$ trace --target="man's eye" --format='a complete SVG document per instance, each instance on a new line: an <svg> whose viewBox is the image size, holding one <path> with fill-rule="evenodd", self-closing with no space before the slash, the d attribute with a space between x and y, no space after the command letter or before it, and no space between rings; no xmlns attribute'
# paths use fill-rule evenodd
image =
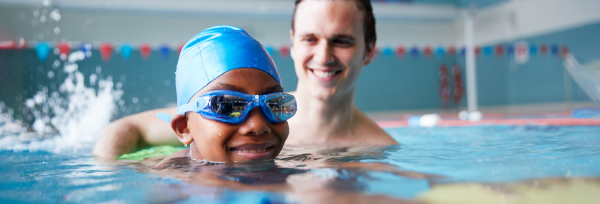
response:
<svg viewBox="0 0 600 204"><path fill-rule="evenodd" d="M334 40L333 43L338 46L347 47L351 46L354 44L349 40Z"/></svg>
<svg viewBox="0 0 600 204"><path fill-rule="evenodd" d="M312 43L318 41L314 38L305 38L304 41L307 42Z"/></svg>

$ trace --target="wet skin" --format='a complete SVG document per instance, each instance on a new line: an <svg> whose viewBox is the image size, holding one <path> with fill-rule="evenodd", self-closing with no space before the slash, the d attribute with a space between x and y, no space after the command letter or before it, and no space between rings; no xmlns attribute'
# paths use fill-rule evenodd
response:
<svg viewBox="0 0 600 204"><path fill-rule="evenodd" d="M245 121L239 124L232 124L206 119L201 114L194 112L189 112L185 115L177 115L171 119L171 126L180 141L185 144L191 144L190 150L183 150L164 160L176 157L189 157L196 160L204 160L218 162L236 162L259 161L274 159L282 149L289 133L289 127L287 122L269 123L258 106L249 112ZM229 90L254 95L260 95L283 91L281 85L271 76L263 71L250 68L243 68L229 71L217 78L195 95L190 101L209 91L218 90Z"/></svg>

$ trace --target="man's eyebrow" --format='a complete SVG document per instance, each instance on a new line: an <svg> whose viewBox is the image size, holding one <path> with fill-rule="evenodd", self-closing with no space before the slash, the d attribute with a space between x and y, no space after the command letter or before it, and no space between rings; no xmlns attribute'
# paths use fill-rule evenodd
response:
<svg viewBox="0 0 600 204"><path fill-rule="evenodd" d="M283 88L282 86L278 84L279 85L275 85L270 87L265 88L265 92L264 92L265 94L270 93L283 92Z"/></svg>
<svg viewBox="0 0 600 204"><path fill-rule="evenodd" d="M242 87L236 85L228 84L220 82L219 83L211 89L216 90L229 90L233 91L240 92L244 93L245 91L246 90Z"/></svg>
<svg viewBox="0 0 600 204"><path fill-rule="evenodd" d="M316 35L313 33L300 33L299 36L304 37L311 37Z"/></svg>
<svg viewBox="0 0 600 204"><path fill-rule="evenodd" d="M355 40L354 36L345 34L336 34L332 36L331 39L345 39L355 41Z"/></svg>

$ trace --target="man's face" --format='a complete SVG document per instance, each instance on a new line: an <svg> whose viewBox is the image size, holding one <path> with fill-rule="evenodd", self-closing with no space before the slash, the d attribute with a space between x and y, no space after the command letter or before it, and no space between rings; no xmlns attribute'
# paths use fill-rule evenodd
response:
<svg viewBox="0 0 600 204"><path fill-rule="evenodd" d="M322 100L327 100L334 96L352 94L362 67L370 62L372 52L366 52L363 30L363 12L359 9L354 1L326 1L306 0L297 5L294 25L294 29L291 33L292 46L291 53L294 63L296 72L302 87L307 89L312 96Z"/></svg>
<svg viewBox="0 0 600 204"><path fill-rule="evenodd" d="M193 112L187 112L187 126L198 149L204 159L209 161L228 162L255 161L270 159L274 159L280 152L287 138L289 131L289 127L287 121L275 123L269 123L259 107L255 107L249 113L245 121L239 124L232 124L206 119L200 114ZM253 95L261 95L276 92L282 92L283 90L277 81L271 76L263 71L251 68L237 69L229 71L216 79L194 96L194 98L212 90L228 90L240 92Z"/></svg>

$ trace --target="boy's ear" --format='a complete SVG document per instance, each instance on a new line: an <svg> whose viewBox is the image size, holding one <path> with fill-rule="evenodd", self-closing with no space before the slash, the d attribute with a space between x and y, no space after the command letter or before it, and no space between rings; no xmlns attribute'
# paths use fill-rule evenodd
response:
<svg viewBox="0 0 600 204"><path fill-rule="evenodd" d="M190 131L188 128L187 123L187 118L185 115L177 114L171 118L171 126L180 141L185 144L189 144L194 140L191 136Z"/></svg>

